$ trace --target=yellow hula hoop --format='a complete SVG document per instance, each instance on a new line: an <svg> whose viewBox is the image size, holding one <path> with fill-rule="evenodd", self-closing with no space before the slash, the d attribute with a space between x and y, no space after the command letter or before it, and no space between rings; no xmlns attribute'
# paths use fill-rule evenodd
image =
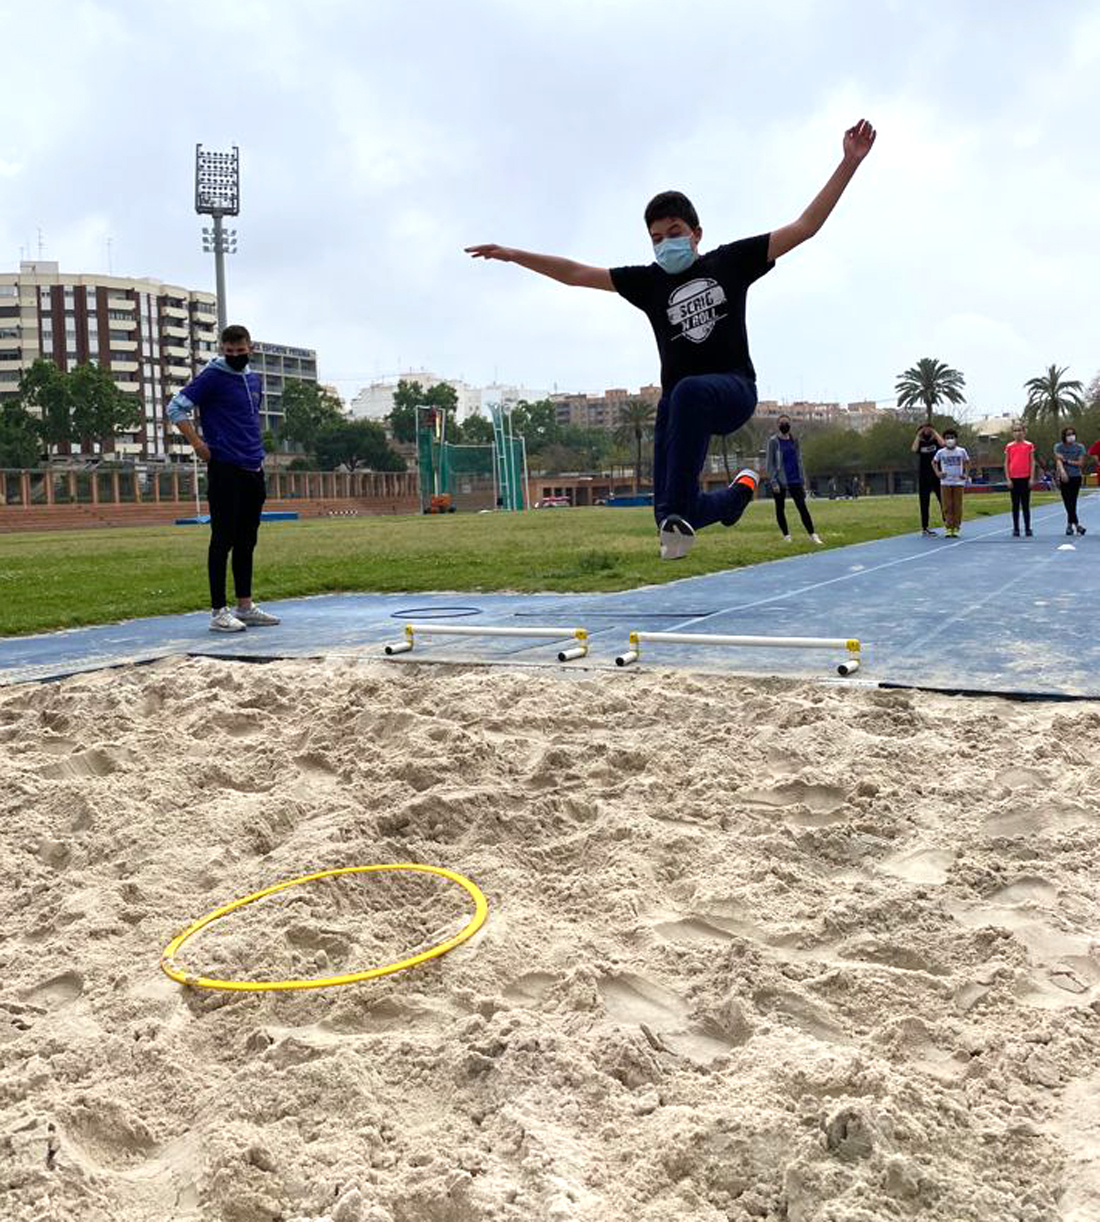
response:
<svg viewBox="0 0 1100 1222"><path fill-rule="evenodd" d="M486 921L488 910L487 900L476 884L462 875L441 867L411 863L343 867L317 872L276 884L231 902L198 919L169 943L161 957L160 967L174 981L189 986L220 990L256 992L319 988L351 984L398 972L442 955L468 940ZM474 900L475 912L464 928L448 940L404 960L354 973L316 979L255 982L224 980L192 975L175 967L174 956L192 936L213 922L252 902L285 889L324 878L350 874L383 871L407 871L434 874L460 885Z"/></svg>

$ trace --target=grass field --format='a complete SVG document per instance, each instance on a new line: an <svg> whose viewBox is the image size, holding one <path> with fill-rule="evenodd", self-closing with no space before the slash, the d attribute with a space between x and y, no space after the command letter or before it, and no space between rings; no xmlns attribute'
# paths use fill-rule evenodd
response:
<svg viewBox="0 0 1100 1222"><path fill-rule="evenodd" d="M254 589L258 601L336 591L405 592L430 591L614 591L757 563L814 549L788 507L795 542L786 545L778 534L771 503L757 501L733 530L715 526L701 533L691 557L673 564L659 561L652 515L648 509L563 509L518 514L376 517L272 523L261 528ZM205 556L208 534L204 528L171 526L0 535L0 635L14 635L207 607ZM828 546L840 546L913 531L919 520L915 496L811 503L815 524ZM965 512L970 520L1008 510L1007 495L968 497Z"/></svg>

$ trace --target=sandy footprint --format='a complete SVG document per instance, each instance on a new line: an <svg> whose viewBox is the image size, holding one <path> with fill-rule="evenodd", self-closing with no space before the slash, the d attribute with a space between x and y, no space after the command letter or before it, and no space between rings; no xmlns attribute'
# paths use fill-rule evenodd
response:
<svg viewBox="0 0 1100 1222"><path fill-rule="evenodd" d="M626 973L621 975L605 977L598 982L597 988L607 1010L612 1017L624 1022L644 1023L661 1027L679 1024L687 1013L687 1007L676 994L660 985L641 976Z"/></svg>
<svg viewBox="0 0 1100 1222"><path fill-rule="evenodd" d="M879 868L886 873L906 881L921 884L941 884L946 881L948 870L955 860L955 855L953 851L928 848L910 851L905 853L894 855L881 861Z"/></svg>
<svg viewBox="0 0 1100 1222"><path fill-rule="evenodd" d="M530 972L518 978L506 986L502 992L505 999L518 1006L531 1007L539 1005L557 983L557 978L549 973L539 972Z"/></svg>

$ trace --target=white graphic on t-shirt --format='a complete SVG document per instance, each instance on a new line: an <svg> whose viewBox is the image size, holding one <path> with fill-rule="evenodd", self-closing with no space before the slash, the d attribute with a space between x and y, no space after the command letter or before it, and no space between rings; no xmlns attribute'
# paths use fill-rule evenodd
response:
<svg viewBox="0 0 1100 1222"><path fill-rule="evenodd" d="M673 339L683 337L699 344L707 339L720 319L727 315L724 311L719 314L719 307L724 306L727 300L723 287L713 278L696 278L676 288L670 296L667 312L669 321L673 328L680 328L679 332L673 335Z"/></svg>

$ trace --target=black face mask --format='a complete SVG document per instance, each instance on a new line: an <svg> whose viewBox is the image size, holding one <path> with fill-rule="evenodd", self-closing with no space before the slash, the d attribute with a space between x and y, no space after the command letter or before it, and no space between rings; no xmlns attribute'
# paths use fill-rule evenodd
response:
<svg viewBox="0 0 1100 1222"><path fill-rule="evenodd" d="M249 358L248 354L225 355L226 362L230 369L237 372L242 372L248 364Z"/></svg>
<svg viewBox="0 0 1100 1222"><path fill-rule="evenodd" d="M783 423L779 425L779 431L784 434L788 434L790 432L791 426L789 423Z"/></svg>
<svg viewBox="0 0 1100 1222"><path fill-rule="evenodd" d="M929 431L922 432L922 439L927 442L932 439L932 435Z"/></svg>

